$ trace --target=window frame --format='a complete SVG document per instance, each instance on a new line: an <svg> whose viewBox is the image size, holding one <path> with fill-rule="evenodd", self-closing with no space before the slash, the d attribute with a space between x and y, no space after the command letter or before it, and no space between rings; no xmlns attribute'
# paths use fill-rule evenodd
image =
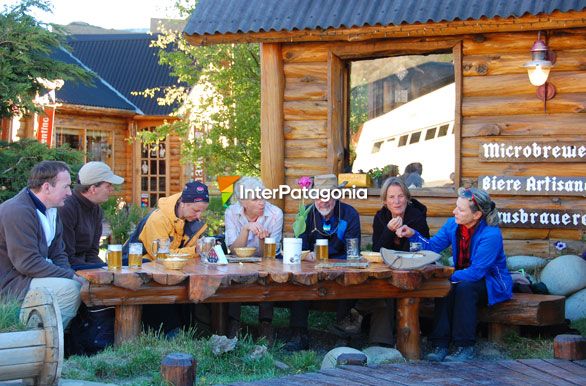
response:
<svg viewBox="0 0 586 386"><path fill-rule="evenodd" d="M332 173L337 174L343 172L344 168L348 163L350 154L349 147L350 79L349 65L350 61L373 59L392 56L434 54L451 52L453 59L455 87L454 139L455 163L454 168L455 176L454 187L426 187L412 190L415 195L444 196L447 190L451 191L460 186L461 176L461 146L462 72L462 41L458 39L447 39L443 40L429 39L422 41L388 39L368 42L344 43L331 47L328 53L328 118L327 123L328 137L327 164ZM369 189L369 194L376 194L375 189Z"/></svg>

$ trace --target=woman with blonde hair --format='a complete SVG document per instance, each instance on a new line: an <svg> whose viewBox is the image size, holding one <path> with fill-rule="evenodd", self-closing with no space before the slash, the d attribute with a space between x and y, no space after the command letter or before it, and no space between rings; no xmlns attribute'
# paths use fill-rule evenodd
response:
<svg viewBox="0 0 586 386"><path fill-rule="evenodd" d="M430 339L436 346L435 351L427 355L426 359L432 361L464 361L474 359L474 349L477 319L477 306L483 304L493 305L510 299L512 295L512 280L506 264L502 234L498 226L499 218L496 206L486 191L474 188L459 188L456 206L453 211L454 217L448 220L432 239L423 238L420 233L405 225L398 229L396 233L401 237L409 237L410 241L421 242L424 249L440 252L451 245L455 270L450 279L452 287L447 297L435 299L434 326ZM457 348L455 353L448 356L448 348L451 341Z"/></svg>

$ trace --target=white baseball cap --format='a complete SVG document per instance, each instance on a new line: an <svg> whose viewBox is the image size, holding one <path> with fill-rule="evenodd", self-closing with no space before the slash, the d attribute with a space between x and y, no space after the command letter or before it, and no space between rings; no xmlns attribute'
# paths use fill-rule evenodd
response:
<svg viewBox="0 0 586 386"><path fill-rule="evenodd" d="M106 164L102 162L93 161L85 164L79 171L78 176L81 185L91 185L96 184L102 182L108 182L112 184L121 184L124 182L124 178L121 177L114 174L110 167Z"/></svg>

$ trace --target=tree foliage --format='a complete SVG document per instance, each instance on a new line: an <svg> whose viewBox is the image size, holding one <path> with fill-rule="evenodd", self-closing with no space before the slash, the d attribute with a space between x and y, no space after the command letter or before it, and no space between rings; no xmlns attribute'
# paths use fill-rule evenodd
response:
<svg viewBox="0 0 586 386"><path fill-rule="evenodd" d="M170 87L165 90L165 98L158 99L160 104L177 104L181 106L174 113L180 120L160 126L153 132L144 132L137 134L141 140L150 142L162 139L169 134L176 134L182 138L182 154L184 162L194 162L201 159L204 163L207 174L212 176L233 174L248 175L258 175L260 171L260 79L259 48L257 44L198 46L190 45L184 38L181 32L171 31L164 31L153 44L160 49L159 60L161 64L170 66L172 75L185 84L195 85L190 97L190 89L183 86ZM187 16L193 7L187 7L177 4L178 8ZM146 96L153 95L153 90L145 90L142 94Z"/></svg>
<svg viewBox="0 0 586 386"><path fill-rule="evenodd" d="M42 86L37 79L41 78L49 80L61 79L66 80L82 80L87 83L92 76L79 66L58 61L51 58L50 54L64 44L64 35L58 30L51 31L48 25L35 19L30 13L35 8L44 11L51 11L48 0L23 0L13 7L4 6L0 16L0 117L11 117L20 113L23 114L40 109L33 102L36 93L42 90Z"/></svg>
<svg viewBox="0 0 586 386"><path fill-rule="evenodd" d="M84 156L82 152L72 149L68 146L53 148L48 148L45 144L41 144L35 140L29 139L25 139L12 143L0 142L0 203L14 196L27 185L28 178L31 170L34 165L44 160L58 160L66 163L72 168L72 181L76 180L77 173L83 164Z"/></svg>

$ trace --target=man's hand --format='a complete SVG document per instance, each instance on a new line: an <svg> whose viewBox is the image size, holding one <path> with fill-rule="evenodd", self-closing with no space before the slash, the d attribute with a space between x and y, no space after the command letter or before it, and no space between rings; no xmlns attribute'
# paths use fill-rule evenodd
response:
<svg viewBox="0 0 586 386"><path fill-rule="evenodd" d="M303 260L308 261L314 261L316 260L314 252L311 252L307 253L307 254Z"/></svg>
<svg viewBox="0 0 586 386"><path fill-rule="evenodd" d="M260 239L263 239L269 236L270 234L263 226L255 222L249 222L247 225L247 229L255 235Z"/></svg>
<svg viewBox="0 0 586 386"><path fill-rule="evenodd" d="M396 232L398 228L400 228L403 224L402 219L403 218L399 216L394 218L393 218L388 222L387 227L390 231L395 232Z"/></svg>
<svg viewBox="0 0 586 386"><path fill-rule="evenodd" d="M411 228L406 225L404 225L399 228L395 232L397 236L403 238L407 238L412 237L415 233L415 231Z"/></svg>

